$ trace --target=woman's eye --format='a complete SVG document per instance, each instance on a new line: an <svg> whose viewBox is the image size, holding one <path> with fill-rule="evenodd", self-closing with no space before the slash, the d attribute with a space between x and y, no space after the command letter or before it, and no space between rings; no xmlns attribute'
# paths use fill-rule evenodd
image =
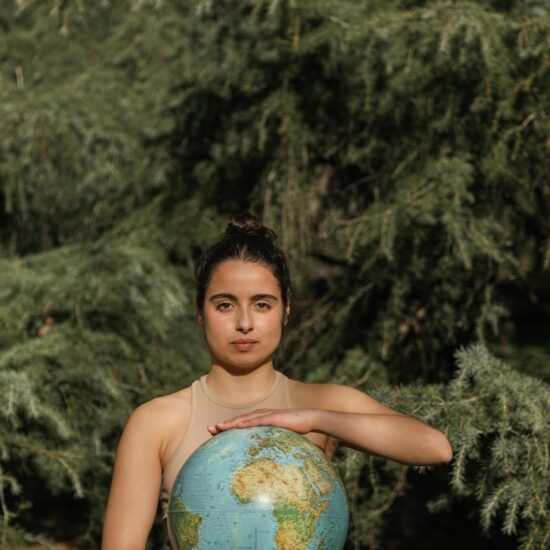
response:
<svg viewBox="0 0 550 550"><path fill-rule="evenodd" d="M222 302L224 303L220 303L216 306L216 310L227 310L232 304L228 302ZM255 305L257 305L262 309L267 310L271 309L271 304L270 304L266 302L260 302Z"/></svg>

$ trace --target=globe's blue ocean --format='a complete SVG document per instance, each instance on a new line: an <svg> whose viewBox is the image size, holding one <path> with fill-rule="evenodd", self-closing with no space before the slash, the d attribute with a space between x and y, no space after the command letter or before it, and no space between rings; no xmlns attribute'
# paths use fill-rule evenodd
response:
<svg viewBox="0 0 550 550"><path fill-rule="evenodd" d="M169 526L173 543L177 549L286 550L338 550L343 548L347 535L349 513L346 493L340 477L321 449L304 437L291 430L272 426L259 426L250 428L236 428L220 432L197 449L182 467L173 485L168 511Z"/></svg>

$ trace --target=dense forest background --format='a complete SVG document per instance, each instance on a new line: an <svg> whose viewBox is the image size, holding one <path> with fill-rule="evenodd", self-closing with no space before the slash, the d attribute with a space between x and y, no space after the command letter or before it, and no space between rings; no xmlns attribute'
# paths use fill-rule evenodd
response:
<svg viewBox="0 0 550 550"><path fill-rule="evenodd" d="M344 448L333 457L348 489L351 513L347 549L462 549L472 544L487 549L546 549L550 544L550 183L550 6L546 0L423 1L419 0L223 0L165 1L2 0L0 12L0 329L0 547L98 548L117 441L131 411L140 403L185 387L208 370L209 357L193 313L193 263L202 249L219 237L233 213L249 209L275 230L291 264L294 297L290 323L276 357L276 368L301 381L350 384L446 432L455 453L451 465L412 467ZM159 513L147 548L162 548L166 538Z"/></svg>

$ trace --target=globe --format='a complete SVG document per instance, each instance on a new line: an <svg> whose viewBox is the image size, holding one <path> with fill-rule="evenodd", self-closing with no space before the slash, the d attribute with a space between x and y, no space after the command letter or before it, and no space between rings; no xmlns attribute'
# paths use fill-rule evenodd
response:
<svg viewBox="0 0 550 550"><path fill-rule="evenodd" d="M220 432L195 450L181 468L174 482L168 506L168 519L172 540L178 550L320 550L342 550L347 536L349 513L346 491L340 477L322 450L306 438L289 429L272 426L259 426L247 428L234 428Z"/></svg>

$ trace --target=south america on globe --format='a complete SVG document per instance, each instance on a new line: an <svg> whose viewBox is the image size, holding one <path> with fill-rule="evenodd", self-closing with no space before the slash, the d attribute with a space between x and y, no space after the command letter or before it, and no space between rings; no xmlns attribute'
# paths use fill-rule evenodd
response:
<svg viewBox="0 0 550 550"><path fill-rule="evenodd" d="M258 426L247 428L234 428L220 432L195 450L181 468L174 482L168 506L168 526L172 543L179 550L342 550L347 537L349 511L345 488L336 470L322 450L306 438L291 430L274 426Z"/></svg>

